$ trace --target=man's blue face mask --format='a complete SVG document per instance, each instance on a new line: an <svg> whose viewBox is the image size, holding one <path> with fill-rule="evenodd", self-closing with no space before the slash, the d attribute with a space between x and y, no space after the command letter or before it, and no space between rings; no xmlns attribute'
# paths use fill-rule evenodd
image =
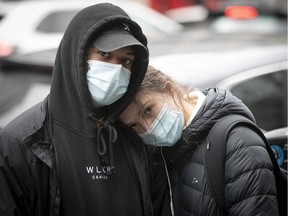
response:
<svg viewBox="0 0 288 216"><path fill-rule="evenodd" d="M87 76L88 88L91 94L92 99L94 106L98 107L111 104L116 101L124 95L127 90L130 79L131 72L120 64L113 64L105 62L94 60L88 60L89 69L86 76Z"/></svg>

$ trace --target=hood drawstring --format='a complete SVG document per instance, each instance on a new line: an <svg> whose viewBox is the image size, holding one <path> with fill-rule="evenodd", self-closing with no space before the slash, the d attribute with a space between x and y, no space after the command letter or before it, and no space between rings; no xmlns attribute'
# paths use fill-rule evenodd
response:
<svg viewBox="0 0 288 216"><path fill-rule="evenodd" d="M117 139L117 133L116 129L109 124L104 124L106 125L101 126L98 131L97 134L97 139L98 147L97 145L98 153L102 159L102 163L106 164L108 163L108 159L106 155L107 149L107 144L105 138L106 137L108 137L108 143L109 147L108 152L110 153L109 157L110 161L110 170L108 170L108 174L116 173L115 172L114 158L113 145Z"/></svg>
<svg viewBox="0 0 288 216"><path fill-rule="evenodd" d="M95 117L93 114L90 114L89 117L94 120L98 123L100 124L99 128L97 132L97 149L98 153L101 158L101 162L104 166L109 164L111 169L107 169L107 172L109 175L116 172L115 171L114 156L113 145L116 141L118 137L118 135L116 130L112 125L111 127L111 122L103 122ZM106 155L109 154L109 157ZM109 159L110 161L110 165L109 163Z"/></svg>

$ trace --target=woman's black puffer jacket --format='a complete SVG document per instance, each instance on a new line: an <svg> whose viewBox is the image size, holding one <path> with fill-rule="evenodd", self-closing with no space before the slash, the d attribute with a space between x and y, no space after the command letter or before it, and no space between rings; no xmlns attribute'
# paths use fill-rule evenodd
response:
<svg viewBox="0 0 288 216"><path fill-rule="evenodd" d="M172 184L173 199L176 215L187 216L210 216L225 215L216 204L212 196L206 181L203 158L205 145L203 141L211 128L221 117L231 114L240 114L254 121L252 114L243 103L228 91L215 89L208 89L206 93L206 98L197 114L188 127L184 130L182 139L172 148L165 150L166 157L170 159L171 165L170 175ZM274 176L272 170L272 164L265 148L263 140L251 129L240 126L233 129L228 138L226 150L225 179L225 203L227 207L226 215L236 216L274 216L278 215L278 207L276 195L276 188Z"/></svg>

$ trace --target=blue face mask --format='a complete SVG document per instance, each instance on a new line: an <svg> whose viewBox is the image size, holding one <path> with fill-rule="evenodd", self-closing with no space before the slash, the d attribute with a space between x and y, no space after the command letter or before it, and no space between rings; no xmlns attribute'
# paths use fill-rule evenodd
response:
<svg viewBox="0 0 288 216"><path fill-rule="evenodd" d="M152 124L149 130L142 134L139 134L145 144L157 146L172 146L180 139L184 125L184 118L182 112L174 111L176 110L171 109L167 103L165 103L162 109Z"/></svg>
<svg viewBox="0 0 288 216"><path fill-rule="evenodd" d="M119 64L113 64L105 62L93 60L88 60L89 68L87 75L88 88L91 94L92 98L93 104L97 107L105 105L110 105L124 95L127 89L130 79L131 72Z"/></svg>

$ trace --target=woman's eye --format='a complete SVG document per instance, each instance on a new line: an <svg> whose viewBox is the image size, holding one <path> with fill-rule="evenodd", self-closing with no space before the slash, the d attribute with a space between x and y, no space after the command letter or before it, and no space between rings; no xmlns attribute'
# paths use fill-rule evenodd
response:
<svg viewBox="0 0 288 216"><path fill-rule="evenodd" d="M152 112L152 108L153 107L149 106L144 109L144 113L145 115L153 113Z"/></svg>
<svg viewBox="0 0 288 216"><path fill-rule="evenodd" d="M132 123L127 126L133 129L134 129L138 126L137 125L136 123Z"/></svg>

